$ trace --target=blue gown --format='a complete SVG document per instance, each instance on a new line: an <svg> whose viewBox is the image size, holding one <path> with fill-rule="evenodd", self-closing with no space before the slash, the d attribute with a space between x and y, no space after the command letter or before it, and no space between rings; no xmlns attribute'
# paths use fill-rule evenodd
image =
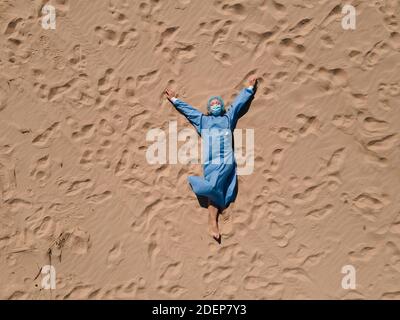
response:
<svg viewBox="0 0 400 320"><path fill-rule="evenodd" d="M204 178L196 176L189 176L188 181L192 189L198 198L199 204L203 207L208 207L208 200L215 206L222 210L228 207L230 203L234 201L236 197L238 188L237 183L236 162L234 154L233 141L233 132L236 126L238 120L245 112L254 95L254 89L250 87L243 89L235 99L226 113L220 116L205 115L187 103L179 99L174 99L173 103L177 110L183 114L195 128L197 132L202 138L203 148L202 158Z"/></svg>

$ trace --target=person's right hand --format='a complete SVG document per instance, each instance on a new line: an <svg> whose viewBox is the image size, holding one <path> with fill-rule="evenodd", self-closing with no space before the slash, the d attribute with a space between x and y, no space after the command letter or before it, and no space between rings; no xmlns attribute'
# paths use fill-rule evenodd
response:
<svg viewBox="0 0 400 320"><path fill-rule="evenodd" d="M170 89L166 89L165 92L165 94L170 101L173 97L176 97L176 93L172 90Z"/></svg>

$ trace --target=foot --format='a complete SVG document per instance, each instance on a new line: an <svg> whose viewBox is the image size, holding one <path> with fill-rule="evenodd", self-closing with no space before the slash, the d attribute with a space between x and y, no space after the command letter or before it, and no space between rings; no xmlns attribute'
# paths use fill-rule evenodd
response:
<svg viewBox="0 0 400 320"><path fill-rule="evenodd" d="M221 244L221 234L217 234L219 235L213 235L214 240L219 244Z"/></svg>
<svg viewBox="0 0 400 320"><path fill-rule="evenodd" d="M219 230L216 218L214 216L210 214L209 216L209 220L208 222L210 234L219 244L221 240L221 236Z"/></svg>

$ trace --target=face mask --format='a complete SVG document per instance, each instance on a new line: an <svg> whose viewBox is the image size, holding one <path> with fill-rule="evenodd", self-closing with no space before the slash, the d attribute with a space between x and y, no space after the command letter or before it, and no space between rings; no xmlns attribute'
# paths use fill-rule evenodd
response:
<svg viewBox="0 0 400 320"><path fill-rule="evenodd" d="M210 107L210 113L215 116L218 116L222 114L222 106L219 104L215 104Z"/></svg>

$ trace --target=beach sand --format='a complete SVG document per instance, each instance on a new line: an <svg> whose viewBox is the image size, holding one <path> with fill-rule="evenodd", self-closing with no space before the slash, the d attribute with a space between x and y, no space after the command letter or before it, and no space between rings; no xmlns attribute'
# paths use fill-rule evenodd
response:
<svg viewBox="0 0 400 320"><path fill-rule="evenodd" d="M400 299L400 143L400 43L399 24L400 10L398 1L352 1L357 13L356 30L345 30L342 26L342 7L347 1L253 0L100 1L68 0L48 1L56 10L56 29L44 29L41 24L43 1L1 0L0 10L0 299ZM201 164L149 164L145 155L151 143L145 139L149 130L158 128L167 133L171 121L177 121L178 129L192 128L164 97L163 90L168 87L177 91L180 98L205 112L207 99L212 95L221 95L228 106L253 74L260 77L258 91L249 111L239 122L237 129L254 129L254 168L252 174L239 176L239 192L236 200L220 218L222 243L218 244L207 234L207 210L200 207L186 180L189 175L202 175ZM352 265L356 273L356 288L342 288L342 267ZM54 267L56 288L42 287L46 275L39 273L46 264Z"/></svg>

